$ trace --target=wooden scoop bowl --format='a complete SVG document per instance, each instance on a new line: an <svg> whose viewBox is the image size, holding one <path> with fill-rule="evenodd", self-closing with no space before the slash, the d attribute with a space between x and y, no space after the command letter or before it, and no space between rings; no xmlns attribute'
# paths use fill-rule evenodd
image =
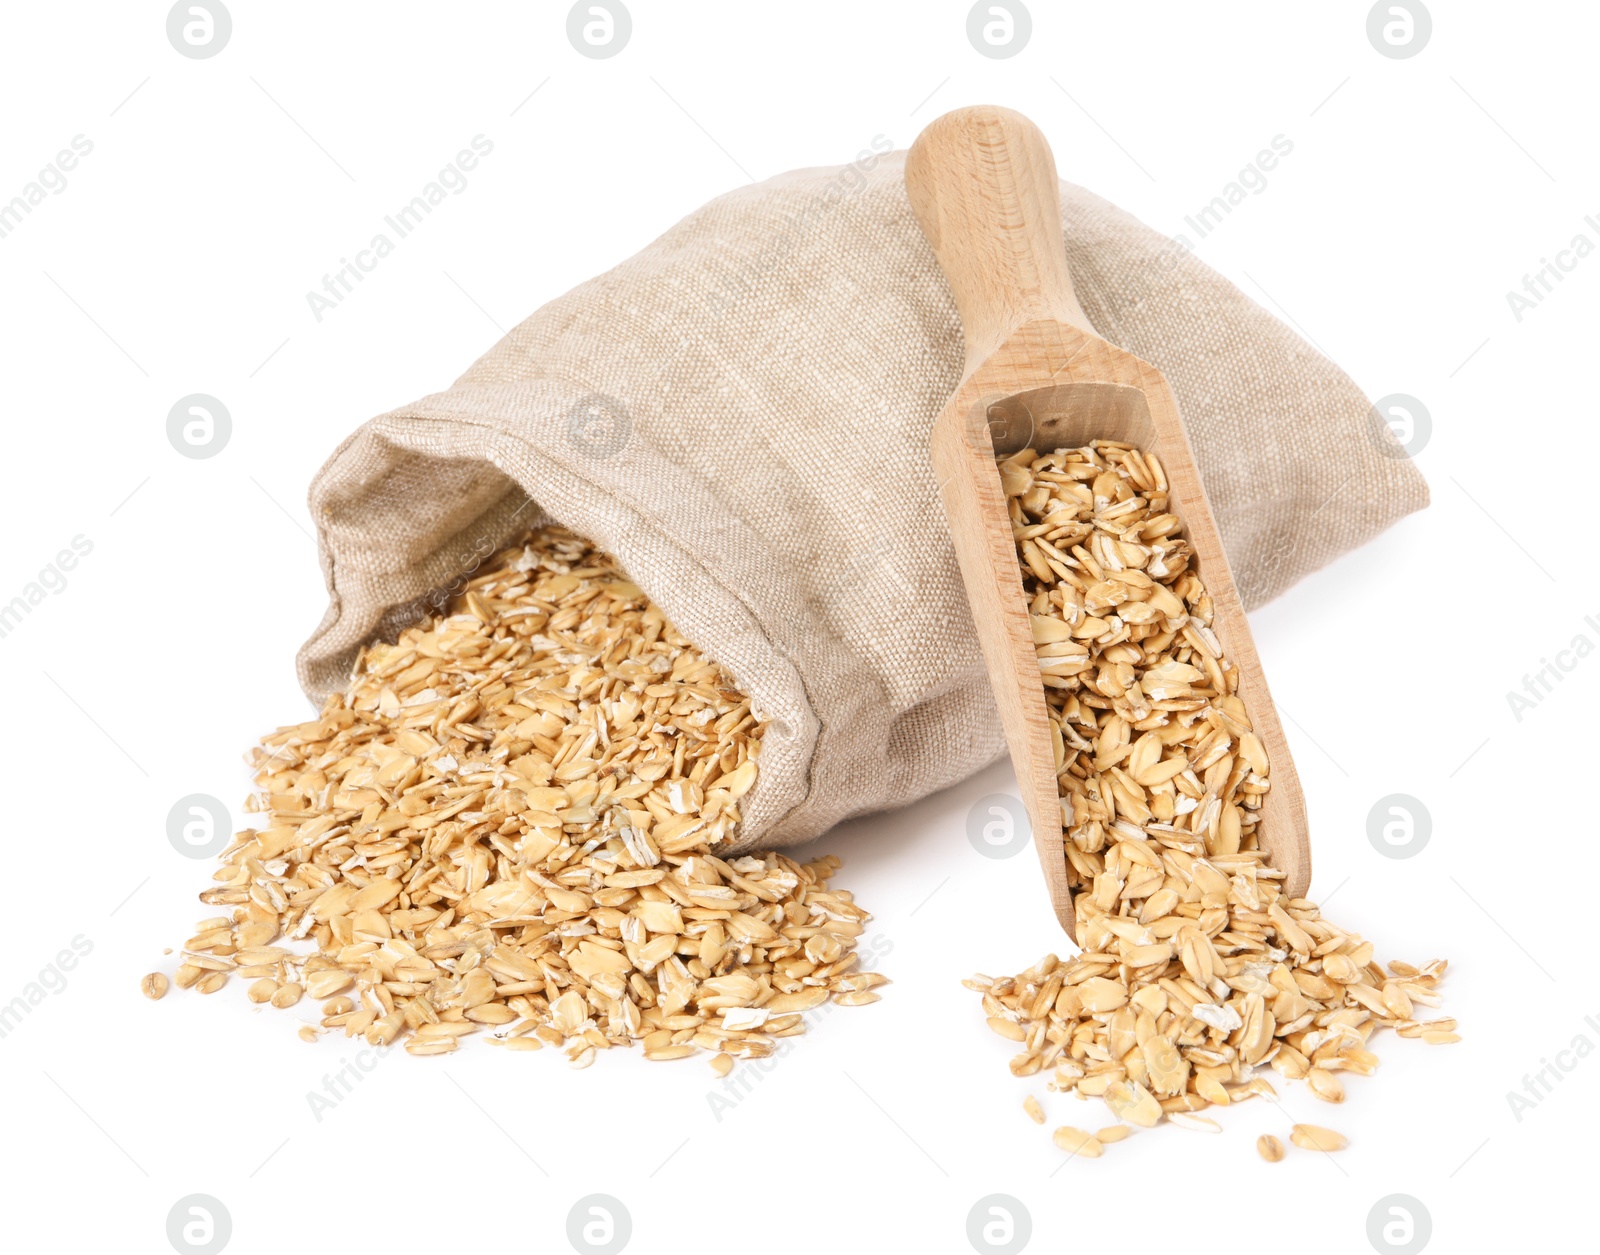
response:
<svg viewBox="0 0 1600 1255"><path fill-rule="evenodd" d="M1075 933L1047 708L1012 530L995 458L1029 447L1048 452L1106 438L1154 451L1167 471L1170 511L1178 516L1214 606L1213 628L1225 657L1240 670L1239 695L1270 758L1270 788L1264 797L1258 835L1291 896L1304 896L1312 869L1302 793L1173 394L1156 368L1098 337L1075 296L1064 249L1056 165L1042 134L1026 117L1007 109L982 105L946 113L922 131L907 155L904 178L913 209L950 285L966 336L965 374L932 429L932 457L965 585L1052 904L1065 931Z"/></svg>

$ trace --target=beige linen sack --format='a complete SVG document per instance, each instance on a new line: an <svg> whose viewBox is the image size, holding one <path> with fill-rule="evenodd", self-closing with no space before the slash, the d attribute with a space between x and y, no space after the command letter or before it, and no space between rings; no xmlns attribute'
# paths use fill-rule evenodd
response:
<svg viewBox="0 0 1600 1255"><path fill-rule="evenodd" d="M714 199L641 252L533 313L446 390L365 423L332 454L309 491L331 604L297 661L302 685L314 699L343 686L358 648L427 614L492 551L530 525L553 519L608 549L690 640L728 670L766 720L761 777L746 806L741 847L797 844L854 815L903 805L964 778L1004 753L1004 741L929 463L929 426L960 379L964 342L952 299L902 189L903 154L867 154L851 166L795 171ZM1349 377L1197 259L1096 195L1062 183L1063 230L1078 297L1099 332L1163 370L1175 393L1246 605L1258 605L1428 501L1424 481Z"/></svg>

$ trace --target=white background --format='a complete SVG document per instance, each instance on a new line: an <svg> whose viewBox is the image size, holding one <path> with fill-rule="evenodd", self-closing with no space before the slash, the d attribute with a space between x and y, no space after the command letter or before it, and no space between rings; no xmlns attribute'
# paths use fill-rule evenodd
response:
<svg viewBox="0 0 1600 1255"><path fill-rule="evenodd" d="M213 60L185 60L167 43L164 3L8 4L0 33L0 203L11 198L80 133L94 150L0 245L5 474L0 602L11 599L78 534L94 549L0 645L8 866L0 1004L19 994L79 934L93 949L0 1044L6 1247L165 1251L168 1208L192 1192L219 1198L233 1218L232 1251L433 1246L565 1251L568 1208L596 1191L624 1202L638 1250L967 1250L966 1215L981 1195L1010 1194L1032 1215L1031 1250L1102 1249L1121 1239L1206 1253L1257 1247L1365 1252L1368 1210L1390 1193L1422 1201L1440 1252L1550 1246L1581 1222L1600 1062L1586 1057L1519 1122L1506 1095L1581 1034L1600 1046L1600 999L1588 954L1597 866L1587 752L1600 660L1587 659L1518 722L1505 697L1596 616L1593 353L1600 259L1587 259L1519 324L1505 297L1600 211L1593 127L1594 5L1434 3L1432 42L1412 60L1385 59L1367 42L1365 2L1035 4L1032 43L1011 61L981 58L965 38L966 3L633 4L633 41L614 60L585 59L566 41L566 3L328 4L234 1L232 42ZM848 162L880 132L902 148L941 110L986 100L1025 110L1050 136L1061 171L1172 234L1279 133L1295 150L1197 252L1343 365L1372 396L1409 392L1429 407L1434 433L1419 457L1434 504L1252 616L1306 790L1318 864L1312 896L1389 957L1452 959L1445 999L1466 1040L1449 1048L1380 1037L1383 1066L1336 1110L1287 1085L1282 1110L1257 1102L1223 1114L1220 1138L1163 1127L1064 1168L1049 1128L1107 1123L1104 1112L1015 1079L959 977L1013 971L1062 946L1032 857L981 859L964 837L968 807L1011 783L1002 766L902 813L859 820L828 835L895 982L877 1006L834 1012L717 1120L705 1061L655 1066L617 1051L576 1075L554 1051L512 1056L474 1042L446 1060L391 1055L319 1123L305 1100L354 1045L296 1040L297 1015L250 1007L237 981L220 995L141 999L137 979L189 934L210 869L167 844L166 812L189 792L243 801L242 753L262 731L306 716L290 660L325 604L303 492L320 462L359 421L447 384L507 326L638 248L716 193L799 166ZM480 132L495 149L448 202L319 324L304 297ZM195 391L219 396L234 417L231 443L209 461L178 457L164 434L172 402ZM1398 791L1432 814L1432 842L1411 860L1384 858L1365 835L1373 803ZM1295 1117L1341 1128L1351 1149L1262 1164L1252 1143ZM1028 1092L1046 1100L1044 1130L1020 1111Z"/></svg>

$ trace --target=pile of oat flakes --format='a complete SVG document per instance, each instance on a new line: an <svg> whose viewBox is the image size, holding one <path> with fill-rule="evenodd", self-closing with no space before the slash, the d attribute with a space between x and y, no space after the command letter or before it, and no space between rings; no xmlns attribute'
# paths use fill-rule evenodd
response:
<svg viewBox="0 0 1600 1255"><path fill-rule="evenodd" d="M828 883L839 863L830 857L801 865L779 853L733 856L743 800L757 781L762 724L725 674L680 636L610 557L562 528L544 527L491 558L438 615L362 652L346 690L328 699L318 719L272 733L253 754L260 828L238 832L202 901L219 910L185 944L174 983L210 994L238 976L253 1001L287 1009L307 997L323 1003L320 1027L422 1055L448 1053L472 1033L513 1050L557 1046L580 1068L605 1049L639 1042L647 1059L668 1060L713 1050L716 1071L772 1052L776 1039L805 1031L803 1014L829 1000L845 1006L875 1002L883 976L857 971L856 943L868 914ZM152 972L142 984L149 997L165 993L166 976Z"/></svg>
<svg viewBox="0 0 1600 1255"><path fill-rule="evenodd" d="M1221 1131L1202 1111L1277 1093L1260 1068L1303 1081L1316 1098L1335 1105L1345 1098L1339 1072L1370 1075L1379 1061L1366 1044L1381 1027L1437 1045L1459 1040L1451 1018L1425 1019L1447 964L1376 963L1371 943L1326 921L1314 902L1287 897L1257 838L1259 807L1270 786L1270 763L1239 692L1239 677L1211 631L1212 605L1167 497L1168 485L1158 457L1123 443L1104 441L1044 455L1028 449L1000 463L1049 710L1080 953L1066 962L1051 954L1014 978L973 977L991 1029L1019 1046L1010 1068L1019 1077L1047 1075L1049 1089L1101 1100L1120 1123L1091 1133L1066 1125L1054 1131L1055 1143L1074 1156L1098 1157L1104 1145L1162 1120L1200 1131ZM1298 1123L1289 1132L1294 1145L1324 1152L1343 1148L1342 1134ZM1277 1138L1264 1137L1259 1150L1271 1162L1285 1153ZM1046 1119L1036 1097L1023 1105L1037 1124Z"/></svg>

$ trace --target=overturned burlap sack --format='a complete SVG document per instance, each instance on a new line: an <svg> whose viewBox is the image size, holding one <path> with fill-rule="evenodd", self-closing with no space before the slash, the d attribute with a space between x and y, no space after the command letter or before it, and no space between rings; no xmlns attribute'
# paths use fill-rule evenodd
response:
<svg viewBox="0 0 1600 1255"><path fill-rule="evenodd" d="M495 548L532 524L554 519L608 549L690 640L726 667L766 720L761 779L746 804L743 846L796 844L855 814L902 805L966 777L1004 752L1004 742L929 463L929 426L960 378L964 341L951 297L902 189L902 154L866 155L849 167L796 171L718 198L643 251L532 314L445 391L369 421L340 445L310 488L331 606L298 658L301 682L313 697L342 686L358 646L421 617ZM1257 605L1427 502L1425 483L1348 377L1198 260L1096 195L1062 184L1064 235L1080 302L1102 335L1160 367L1176 393L1240 589Z"/></svg>

